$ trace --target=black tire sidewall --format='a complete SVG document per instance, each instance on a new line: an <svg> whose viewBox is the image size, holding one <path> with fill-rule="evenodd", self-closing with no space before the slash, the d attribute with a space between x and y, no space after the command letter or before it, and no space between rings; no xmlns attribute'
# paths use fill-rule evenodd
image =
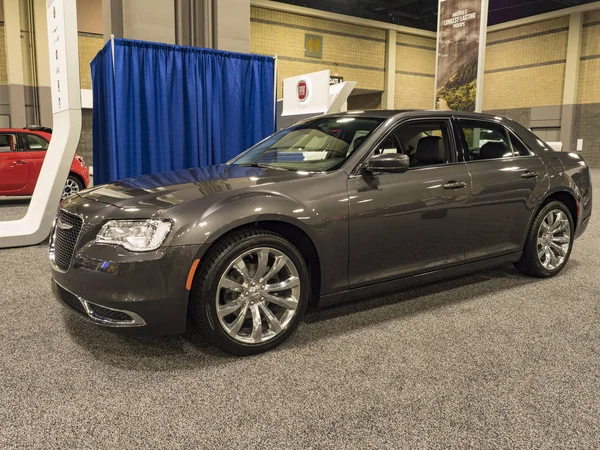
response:
<svg viewBox="0 0 600 450"><path fill-rule="evenodd" d="M306 262L298 250L289 242L282 237L270 233L262 235L256 235L233 244L220 253L216 262L208 271L201 290L200 304L196 306L196 313L205 316L199 319L205 326L204 333L208 333L215 344L222 349L233 354L243 356L260 353L272 349L287 339L296 329L305 314L310 298L310 277ZM216 310L216 299L218 284L222 274L233 260L249 250L259 247L269 247L283 252L295 265L300 279L301 287L301 293L296 314L285 330L278 336L262 344L246 344L235 340L226 333L219 322Z"/></svg>
<svg viewBox="0 0 600 450"><path fill-rule="evenodd" d="M553 201L544 206L539 212L534 221L528 239L525 250L526 255L533 263L533 269L536 276L543 277L551 277L561 272L568 263L573 245L575 233L574 222L570 212L566 206L561 202L557 201ZM571 235L568 252L562 265L556 269L552 270L546 269L541 263L537 254L537 238L542 221L550 211L558 209L563 212L569 220Z"/></svg>

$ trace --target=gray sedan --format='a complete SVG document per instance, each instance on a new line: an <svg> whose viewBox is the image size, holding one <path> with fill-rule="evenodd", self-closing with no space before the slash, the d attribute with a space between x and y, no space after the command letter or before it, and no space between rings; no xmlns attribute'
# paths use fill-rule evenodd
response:
<svg viewBox="0 0 600 450"><path fill-rule="evenodd" d="M183 333L191 322L213 343L228 352L244 356L272 349L286 339L297 328L309 304L325 305L472 272L499 264L512 263L524 274L539 277L555 276L567 265L574 239L586 230L592 210L590 171L577 153L555 152L528 130L511 120L489 115L430 111L365 111L323 116L304 121L265 139L227 164L144 176L93 188L68 197L60 206L50 244L53 289L58 300L75 313L96 324L135 334Z"/></svg>

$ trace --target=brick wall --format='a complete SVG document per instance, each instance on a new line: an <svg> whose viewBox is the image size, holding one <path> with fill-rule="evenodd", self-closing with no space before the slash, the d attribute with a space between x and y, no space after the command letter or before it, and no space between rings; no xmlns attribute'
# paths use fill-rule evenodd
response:
<svg viewBox="0 0 600 450"><path fill-rule="evenodd" d="M435 78L436 48L436 39L414 36L401 33L397 33L396 57L395 108L402 109L431 109L433 105Z"/></svg>
<svg viewBox="0 0 600 450"><path fill-rule="evenodd" d="M81 89L91 89L92 87L90 65L91 61L102 48L104 44L103 37L102 35L98 35L87 33L82 33L80 32L78 37L79 51L80 79Z"/></svg>
<svg viewBox="0 0 600 450"><path fill-rule="evenodd" d="M528 128L531 126L531 108L512 108L510 109L482 110L486 113L497 115L502 117L506 117Z"/></svg>
<svg viewBox="0 0 600 450"><path fill-rule="evenodd" d="M93 165L92 152L92 110L88 109L84 109L82 112L82 129L77 151L78 154L83 157L88 165Z"/></svg>
<svg viewBox="0 0 600 450"><path fill-rule="evenodd" d="M262 8L251 7L251 52L278 56L278 97L282 98L282 79L302 74L329 69L333 75L337 73L346 80L358 82L357 89L384 90L386 32L382 30L305 16ZM305 42L305 34L314 34L323 36L323 51L322 58L306 57L304 52Z"/></svg>
<svg viewBox="0 0 600 450"><path fill-rule="evenodd" d="M577 105L575 109L575 123L572 143L574 147L577 139L583 139L583 149L582 154L591 167L600 167L600 10L585 13L583 30Z"/></svg>
<svg viewBox="0 0 600 450"><path fill-rule="evenodd" d="M567 46L568 28L569 21L568 16L556 19L539 22L496 32L489 33L487 37L484 84L483 109L488 110L510 109L526 107L557 105L562 103Z"/></svg>

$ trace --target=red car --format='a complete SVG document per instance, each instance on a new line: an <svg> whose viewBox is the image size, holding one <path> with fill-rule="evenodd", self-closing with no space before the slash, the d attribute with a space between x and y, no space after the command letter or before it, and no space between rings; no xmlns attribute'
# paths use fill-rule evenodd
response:
<svg viewBox="0 0 600 450"><path fill-rule="evenodd" d="M21 129L0 129L0 196L27 196L33 194L52 134L52 129L41 127L32 127ZM75 155L62 196L64 198L73 193L88 187L90 180L89 171L82 156Z"/></svg>

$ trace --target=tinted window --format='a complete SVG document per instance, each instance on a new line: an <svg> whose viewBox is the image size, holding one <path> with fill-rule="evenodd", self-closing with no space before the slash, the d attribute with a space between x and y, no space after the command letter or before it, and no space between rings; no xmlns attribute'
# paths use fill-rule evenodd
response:
<svg viewBox="0 0 600 450"><path fill-rule="evenodd" d="M0 152L7 152L19 150L17 137L16 134L0 134Z"/></svg>
<svg viewBox="0 0 600 450"><path fill-rule="evenodd" d="M379 152L394 152L394 148L397 148L396 153L401 153L410 157L410 167L421 167L448 163L454 161L452 148L450 142L450 134L447 126L444 122L428 121L414 121L402 125L395 129L393 133L379 148Z"/></svg>
<svg viewBox="0 0 600 450"><path fill-rule="evenodd" d="M29 149L34 151L37 150L47 150L48 146L48 142L42 138L36 135L30 134L26 134L25 136Z"/></svg>
<svg viewBox="0 0 600 450"><path fill-rule="evenodd" d="M511 131L510 134L510 139L512 146L513 152L514 152L516 156L528 156L532 155L532 152L523 144L521 140L516 137Z"/></svg>
<svg viewBox="0 0 600 450"><path fill-rule="evenodd" d="M240 165L263 164L291 170L320 171L333 170L341 166L351 154L361 146L374 129L382 123L383 119L342 116L320 118L306 121L278 133L265 140L232 162Z"/></svg>
<svg viewBox="0 0 600 450"><path fill-rule="evenodd" d="M513 156L512 148L505 128L500 125L466 121L460 121L461 126L467 146L467 151L465 157L466 161L497 159L509 157Z"/></svg>

